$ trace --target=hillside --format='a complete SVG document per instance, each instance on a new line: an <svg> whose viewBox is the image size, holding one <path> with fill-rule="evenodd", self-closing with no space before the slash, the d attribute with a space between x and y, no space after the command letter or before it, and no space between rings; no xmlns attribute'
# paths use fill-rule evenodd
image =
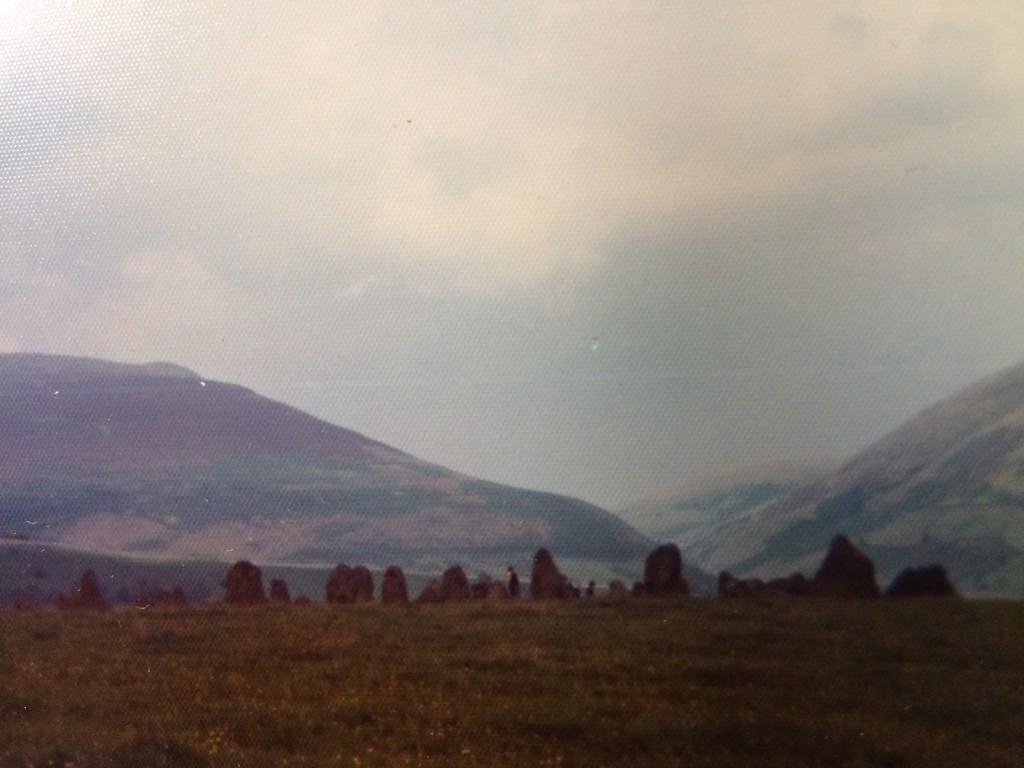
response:
<svg viewBox="0 0 1024 768"><path fill-rule="evenodd" d="M743 575L782 576L799 569L809 573L818 565L833 533L846 532L874 559L883 583L905 566L938 562L946 566L960 590L971 594L1010 595L1024 594L1024 364L983 381L927 409L836 470L797 488L785 488L785 482L725 485L717 490L720 495L736 488L782 489L777 498L747 498L748 503L721 515L693 514L694 500L687 497L674 501L686 535L680 542L689 561L714 572L725 569ZM640 515L626 516L647 533L653 532Z"/></svg>
<svg viewBox="0 0 1024 768"><path fill-rule="evenodd" d="M164 559L194 558L319 565L346 561L380 565L392 563L427 572L458 561L468 570L504 568L510 561L525 570L536 547L547 546L561 561L579 567L579 579L637 575L652 542L609 513L578 500L490 483L450 471L232 384L211 381L170 363L136 366L87 359L16 354L0 356L0 535L83 550Z"/></svg>

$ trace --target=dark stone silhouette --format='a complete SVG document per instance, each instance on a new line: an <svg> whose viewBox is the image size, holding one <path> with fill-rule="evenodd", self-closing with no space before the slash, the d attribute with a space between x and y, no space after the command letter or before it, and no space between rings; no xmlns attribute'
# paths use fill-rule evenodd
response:
<svg viewBox="0 0 1024 768"><path fill-rule="evenodd" d="M812 591L812 583L802 573L796 572L787 577L769 580L766 585L770 589L775 592L784 595L797 597L810 595Z"/></svg>
<svg viewBox="0 0 1024 768"><path fill-rule="evenodd" d="M230 568L222 585L225 589L224 602L231 604L240 604L245 605L265 603L266 599L260 569L248 561L243 560L237 562Z"/></svg>
<svg viewBox="0 0 1024 768"><path fill-rule="evenodd" d="M487 600L504 600L509 598L510 596L506 587L502 582L495 580L491 580L486 584L486 593L482 596Z"/></svg>
<svg viewBox="0 0 1024 768"><path fill-rule="evenodd" d="M891 598L921 597L928 596L955 596L957 593L944 568L936 564L919 568L908 568L900 572L885 592L885 596Z"/></svg>
<svg viewBox="0 0 1024 768"><path fill-rule="evenodd" d="M630 592L623 581L616 579L609 582L609 597L613 599L624 599L630 597Z"/></svg>
<svg viewBox="0 0 1024 768"><path fill-rule="evenodd" d="M536 600L564 599L568 596L566 588L567 579L558 569L552 556L547 549L541 548L534 554L530 588L531 597Z"/></svg>
<svg viewBox="0 0 1024 768"><path fill-rule="evenodd" d="M381 586L381 599L383 603L405 603L409 601L408 591L406 579L403 571L400 567L392 565L387 568L384 573Z"/></svg>
<svg viewBox="0 0 1024 768"><path fill-rule="evenodd" d="M271 579L270 590L269 596L270 602L280 604L290 604L291 600L289 590L286 583L283 579Z"/></svg>
<svg viewBox="0 0 1024 768"><path fill-rule="evenodd" d="M106 600L102 596L94 570L88 569L81 575L78 587L74 590L68 593L61 594L58 599L58 606L62 608L96 610L104 610L110 607Z"/></svg>
<svg viewBox="0 0 1024 768"><path fill-rule="evenodd" d="M189 604L184 590L179 585L170 590L162 590L158 589L141 591L134 601L135 606L141 608L182 608Z"/></svg>
<svg viewBox="0 0 1024 768"><path fill-rule="evenodd" d="M373 600L374 587L372 575L366 566L356 566L351 568L344 564L339 564L330 574L326 587L326 602L331 603L346 603L369 602Z"/></svg>
<svg viewBox="0 0 1024 768"><path fill-rule="evenodd" d="M646 557L643 583L645 595L670 595L685 596L689 594L689 588L682 574L683 566L681 552L676 544L661 544Z"/></svg>
<svg viewBox="0 0 1024 768"><path fill-rule="evenodd" d="M443 602L443 598L440 581L432 578L425 586L417 598L416 602L426 604L439 603Z"/></svg>
<svg viewBox="0 0 1024 768"><path fill-rule="evenodd" d="M880 591L875 578L875 570L872 561L843 535L838 535L833 538L826 556L812 582L812 595L827 597L860 598L880 598Z"/></svg>
<svg viewBox="0 0 1024 768"><path fill-rule="evenodd" d="M742 579L735 577L727 571L719 573L718 580L717 593L719 597L728 598L759 598L776 596L780 594L769 588L760 578L748 578Z"/></svg>
<svg viewBox="0 0 1024 768"><path fill-rule="evenodd" d="M469 582L461 566L456 565L446 569L442 575L440 587L442 601L468 600L471 596L471 592Z"/></svg>

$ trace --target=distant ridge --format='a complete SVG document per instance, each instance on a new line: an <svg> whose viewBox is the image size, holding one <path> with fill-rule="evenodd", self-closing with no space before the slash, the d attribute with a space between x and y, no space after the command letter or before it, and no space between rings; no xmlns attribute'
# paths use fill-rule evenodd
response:
<svg viewBox="0 0 1024 768"><path fill-rule="evenodd" d="M193 557L316 565L344 561L381 565L393 562L411 569L427 570L456 561L471 569L496 569L515 562L525 568L536 547L547 546L564 562L579 562L582 579L635 573L652 542L609 513L578 500L478 480L417 459L391 447L235 385L206 379L171 362L133 365L83 358L17 354L0 356L0 535L49 542L82 550L170 558Z"/></svg>
<svg viewBox="0 0 1024 768"><path fill-rule="evenodd" d="M691 521L684 553L705 570L774 577L814 567L834 533L847 533L874 559L882 577L889 580L903 567L940 563L946 567L959 590L973 595L1024 595L1024 363L987 378L926 409L834 471L798 488L776 485L781 492L724 519Z"/></svg>

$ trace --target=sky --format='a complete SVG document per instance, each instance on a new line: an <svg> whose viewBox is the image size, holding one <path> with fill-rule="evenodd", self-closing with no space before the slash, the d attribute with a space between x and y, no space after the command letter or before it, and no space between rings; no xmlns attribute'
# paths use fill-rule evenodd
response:
<svg viewBox="0 0 1024 768"><path fill-rule="evenodd" d="M704 0L283 3L0 0L0 352L68 353L131 362L174 361L213 379L236 382L428 460L490 480L577 496L606 507L667 491L706 474L751 463L838 460L877 439L929 404L1024 358L1024 9L1020 2L708 2Z"/></svg>

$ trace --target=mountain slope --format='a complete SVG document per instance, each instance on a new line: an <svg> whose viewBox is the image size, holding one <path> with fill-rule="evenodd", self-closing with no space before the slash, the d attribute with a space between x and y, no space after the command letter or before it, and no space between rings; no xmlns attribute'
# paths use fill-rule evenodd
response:
<svg viewBox="0 0 1024 768"><path fill-rule="evenodd" d="M235 385L205 380L189 370L167 364L132 366L87 359L30 355L1 355L0 360L0 535L50 542L79 549L166 558L196 557L307 564L352 561L430 569L457 561L469 568L494 568L512 561L524 566L540 545L593 570L596 578L625 570L633 574L652 543L613 515L582 501L483 482L433 465Z"/></svg>
<svg viewBox="0 0 1024 768"><path fill-rule="evenodd" d="M980 594L1021 594L1024 590L1024 364L991 377L927 409L835 471L764 504L755 505L730 518L709 520L689 531L685 554L697 565L715 571L726 569L741 574L782 577L795 570L814 570L834 532L847 532L875 561L884 580L906 566L938 562L946 566L961 591Z"/></svg>

